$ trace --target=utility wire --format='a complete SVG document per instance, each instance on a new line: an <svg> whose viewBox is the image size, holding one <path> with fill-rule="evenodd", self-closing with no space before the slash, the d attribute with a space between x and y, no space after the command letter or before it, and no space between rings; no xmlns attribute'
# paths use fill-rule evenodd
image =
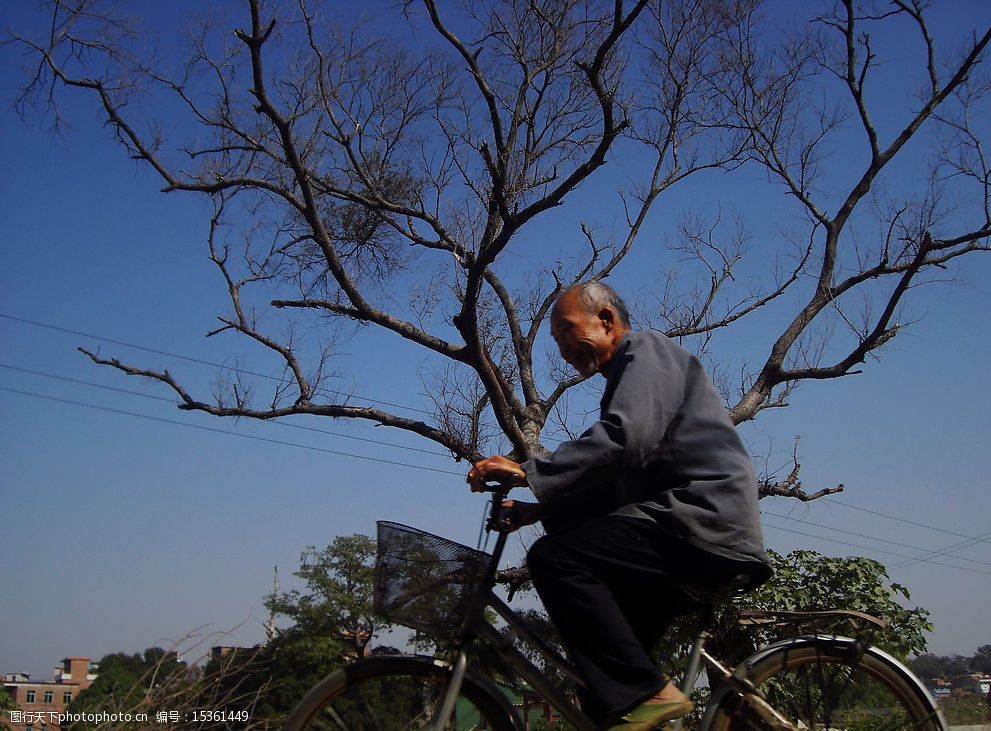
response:
<svg viewBox="0 0 991 731"><path fill-rule="evenodd" d="M280 378L273 376L161 350L42 322L0 313L0 317L32 326L84 337L191 362L281 382ZM927 560L925 556L949 555L952 551L972 545L979 542L990 543L989 537L991 533L975 538L955 531L897 517L884 513L842 502L832 498L820 498L826 501L849 509L862 511L883 518L955 536L966 539L965 543L959 544L935 551L931 551L916 557L900 556L908 560L892 568L901 568L918 562ZM161 397L41 372L0 364L1 367L65 381L171 403L176 403L173 399ZM437 456L446 456L437 452L399 445L285 422L269 422L283 426L387 446ZM93 408L103 408L108 411L197 428L238 436L250 436L238 433L215 429L128 412L120 412L102 407L4 388L0 388L2 390ZM855 533L786 516L777 515L764 511L767 515L800 522L830 530L904 547L915 548L904 544ZM430 413L422 409L356 395L355 397L365 401L422 413ZM951 556L957 559L985 565L991 565L987 562L956 556ZM292 443L275 440L264 440L292 446ZM365 459L375 459L356 455L345 455ZM346 395L341 392L330 391L337 395ZM294 445L309 449L306 445ZM322 450L332 453L337 453L330 450Z"/></svg>
<svg viewBox="0 0 991 731"><path fill-rule="evenodd" d="M294 447L337 456L341 456L461 477L463 473L372 457L252 435L158 417L67 399L0 386L0 391L8 392L49 401L88 408L100 411L216 433L285 446ZM909 562L925 562L940 566L991 576L990 572L935 561L921 557L912 557L872 547L843 541L830 537L816 535L771 524L767 524L770 528L808 537L911 560ZM808 521L785 517L788 520L797 520L804 523ZM21 369L0 364L0 366L25 371ZM839 529L832 529L847 533L853 533Z"/></svg>
<svg viewBox="0 0 991 731"><path fill-rule="evenodd" d="M825 497L821 500L847 508L864 512L877 516L919 527L956 536L964 539L990 543L991 541L985 538L976 538L954 531L940 528L927 524L896 517L888 514L876 511L842 502L832 498Z"/></svg>
<svg viewBox="0 0 991 731"><path fill-rule="evenodd" d="M14 366L0 362L0 368L4 368L9 370L52 379L125 394L176 405L177 403L176 399L158 396L137 391L110 386L54 374L41 371Z"/></svg>
<svg viewBox="0 0 991 731"><path fill-rule="evenodd" d="M172 399L53 374L33 369L29 369L0 363L0 368L111 391L172 404L177 403ZM989 533L978 537L967 537L966 541L941 549L934 550L912 557L896 554L908 560L892 566L892 570L903 568L916 563L927 561L928 557L945 556L972 563L991 566L991 562L982 561L960 556L955 556L953 552L987 540ZM266 421L266 423L384 446L435 456L447 457L448 455L438 452L311 427L279 421ZM879 538L843 529L764 510L764 515L792 521L828 530L914 550L918 550L917 546ZM862 510L874 514L918 526L924 525L910 521L906 521L883 514L830 500L844 506ZM31 395L41 398L56 398L42 395L15 391L24 395ZM78 404L95 408L100 408L94 405ZM172 421L170 423L181 424L185 423ZM235 432L222 432L232 434L239 434ZM937 530L931 526L924 526Z"/></svg>
<svg viewBox="0 0 991 731"><path fill-rule="evenodd" d="M786 515L777 514L769 511L761 510L762 515L769 516L808 525L826 530L884 543L916 551L922 550L917 545L907 544L851 531ZM949 556L955 559L983 565L991 566L991 562L978 560L960 556L951 555L950 551L960 548L968 547L981 538L975 538L956 546L930 551L922 555L931 555L936 556L940 555ZM890 568L900 568L901 566L894 567Z"/></svg>
<svg viewBox="0 0 991 731"><path fill-rule="evenodd" d="M401 445L374 439L356 436L343 433L275 420L263 420L267 424L291 428L380 445L435 456L449 458L450 454L432 450ZM86 386L168 403L173 405L177 403L175 399L157 396L136 391L119 388L30 369L22 368L0 363L1 368Z"/></svg>
<svg viewBox="0 0 991 731"><path fill-rule="evenodd" d="M773 529L795 534L816 539L849 546L860 549L903 558L910 558L902 554L900 554L876 548L848 542L829 537L816 535L783 527L765 523L766 526ZM943 567L956 569L984 575L991 576L991 572L939 562L938 561L926 560L926 562Z"/></svg>
<svg viewBox="0 0 991 731"><path fill-rule="evenodd" d="M100 411L139 418L162 423L197 429L214 433L229 435L284 446L295 447L312 451L398 466L463 477L463 473L362 455L306 445L247 434L168 419L66 399L0 386L0 391L8 392L45 400L88 408Z"/></svg>
<svg viewBox="0 0 991 731"><path fill-rule="evenodd" d="M405 467L461 477L462 473L390 460L317 447L247 434L169 419L102 406L0 386L0 390L34 398L93 409L99 411L200 430L289 447L295 447L321 453ZM808 537L840 544L897 557L921 560L940 566L991 576L990 572L915 557L911 557L870 546L865 546L825 536L820 536L774 525L768 524L769 528Z"/></svg>
<svg viewBox="0 0 991 731"><path fill-rule="evenodd" d="M157 349L50 324L0 313L0 317L32 326L89 338L96 340L199 364L229 370L235 372L275 381L280 383L284 380L279 377L213 362ZM359 400L426 414L432 413L423 409L355 395ZM328 390L333 395L348 397L348 394L338 391Z"/></svg>
<svg viewBox="0 0 991 731"><path fill-rule="evenodd" d="M991 531L981 536L939 550L926 552L892 567L892 569L900 569L921 562L926 561L929 556L946 556L958 559L974 561L972 559L963 559L963 557L956 556L954 552L974 545L977 543L982 542L984 538L991 536Z"/></svg>

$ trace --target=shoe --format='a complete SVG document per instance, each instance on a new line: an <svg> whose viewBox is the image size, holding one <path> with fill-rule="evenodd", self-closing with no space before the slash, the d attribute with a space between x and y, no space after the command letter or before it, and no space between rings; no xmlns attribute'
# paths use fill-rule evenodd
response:
<svg viewBox="0 0 991 731"><path fill-rule="evenodd" d="M619 717L607 723L604 727L605 731L647 731L655 729L668 721L682 717L692 711L693 703L685 696L679 693L680 697L665 702L645 702Z"/></svg>

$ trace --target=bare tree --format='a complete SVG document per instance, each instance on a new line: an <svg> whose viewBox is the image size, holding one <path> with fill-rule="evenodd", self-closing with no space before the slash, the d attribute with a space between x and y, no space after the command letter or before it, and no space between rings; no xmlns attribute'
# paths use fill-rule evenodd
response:
<svg viewBox="0 0 991 731"><path fill-rule="evenodd" d="M894 0L885 9L844 0L835 10L816 19L825 31L783 46L765 64L747 52L756 45L752 27L745 24L735 29L739 37L735 67L742 71L724 89L725 98L735 109L739 126L751 137L750 156L783 184L790 195L802 204L807 218L814 291L773 344L767 360L730 412L737 422L753 418L761 409L781 403L774 393L781 386L783 395L801 380L845 376L898 333L898 306L910 289L925 282L928 273L967 253L988 249L991 221L988 215L987 178L980 141L962 122L955 123L935 113L946 108L953 119L966 119L981 95L973 90L978 65L991 38L991 27L968 45L962 58L943 71L937 61L937 50L922 16L923 2ZM865 87L877 59L871 45L872 26L906 16L924 43L927 82L918 94L918 109L906 110L897 133L884 140L874 125ZM920 175L924 191L920 198L892 202L875 212L875 222L883 224L883 233L865 246L851 231L855 216L872 194L881 192L881 173L929 120L952 130L958 165L949 161L953 154L938 153ZM844 119L843 109L832 99L821 105L803 91L803 81L818 70L841 81L868 152L864 164L825 189L827 148ZM831 360L822 349L806 346L818 320L831 311L849 328L853 338L829 344L840 354ZM945 183L947 174L976 177L981 203L954 217ZM859 318L845 308L853 293L865 293L864 284L877 280L881 286L867 293L867 305Z"/></svg>
<svg viewBox="0 0 991 731"><path fill-rule="evenodd" d="M95 362L160 381L178 393L181 409L266 419L302 414L360 419L409 431L441 444L457 459L478 459L496 441L520 460L540 451L548 421L567 413L565 398L582 380L534 351L554 298L569 282L610 277L639 241L654 204L671 186L705 171L762 168L798 206L800 226L755 248L744 218L726 208L711 220L699 213L686 213L671 247L677 271L699 271L698 279L668 275L654 296L637 303L642 323L706 349L712 335L770 307L785 308L787 324L769 339L764 364L744 369L736 389L725 388L732 417L738 424L786 401L801 381L849 375L900 331L900 306L913 289L940 277L950 261L987 248L991 225L988 164L974 116L986 112L988 28L945 56L927 29L921 0L837 0L805 26L786 31L764 17L758 0L554 0L496 0L456 10L430 0L400 5L416 41L371 36L361 25L334 25L306 2L276 7L246 0L245 28L229 38L204 23L188 35L189 60L175 72L148 62L128 24L107 14L94 0L56 0L47 38L11 37L30 50L35 63L19 101L25 115L42 106L57 124L60 86L92 92L125 151L160 175L166 192L195 192L213 202L208 253L225 280L232 307L215 332L237 332L284 362L284 378L265 399L239 381L212 400L192 395L173 376L86 352ZM327 387L335 366L332 337L317 349L294 334L293 324L317 314L332 334L340 321L379 328L422 348L436 364L421 371L435 408L429 422L354 403ZM890 26L917 39L925 84L892 135L878 131L868 88L878 63L874 40ZM610 162L631 179L617 194L623 222L603 234L596 221L575 216L565 222L560 252L530 234L531 221L548 217ZM927 143L914 196L885 187L891 164L919 136ZM859 167L831 166L830 151L855 136L864 151ZM142 96L169 106L170 130L160 129L136 111ZM809 498L802 488L796 467L782 482L768 481L763 493ZM286 313L281 333L262 325L260 309ZM763 281L737 275L751 258L762 262ZM523 271L506 255L536 252L534 270Z"/></svg>

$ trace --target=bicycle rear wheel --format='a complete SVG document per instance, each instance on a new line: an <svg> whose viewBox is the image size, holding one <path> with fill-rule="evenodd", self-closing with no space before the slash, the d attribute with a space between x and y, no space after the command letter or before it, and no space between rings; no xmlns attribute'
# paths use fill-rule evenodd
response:
<svg viewBox="0 0 991 731"><path fill-rule="evenodd" d="M411 657L380 657L359 661L333 673L311 689L288 718L284 731L404 731L426 728L440 704L449 676L449 668L433 663L429 658ZM466 677L452 717L444 728L448 731L488 730L493 731L517 731L512 708L498 692L476 679Z"/></svg>
<svg viewBox="0 0 991 731"><path fill-rule="evenodd" d="M765 655L752 666L748 678L763 691L772 706L800 728L817 731L945 731L941 714L923 687L896 661L885 653L870 648L861 652L854 641L843 638L804 638L793 643L787 643ZM711 731L768 731L771 727L737 694L730 691L713 701L718 704L710 726Z"/></svg>

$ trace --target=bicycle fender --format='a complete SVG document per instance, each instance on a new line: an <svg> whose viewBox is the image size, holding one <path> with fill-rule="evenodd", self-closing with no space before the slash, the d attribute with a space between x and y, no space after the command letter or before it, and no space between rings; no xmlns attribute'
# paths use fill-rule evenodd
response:
<svg viewBox="0 0 991 731"><path fill-rule="evenodd" d="M901 675L904 680L915 688L936 712L941 727L945 729L947 725L942 713L928 689L902 662L882 649L862 643L852 638L836 635L808 635L776 642L760 649L738 665L737 668L748 668L778 653L783 653L802 648L819 646L859 654L870 655L891 667ZM724 698L735 691L722 684L712 695L708 703L700 728L707 730Z"/></svg>

